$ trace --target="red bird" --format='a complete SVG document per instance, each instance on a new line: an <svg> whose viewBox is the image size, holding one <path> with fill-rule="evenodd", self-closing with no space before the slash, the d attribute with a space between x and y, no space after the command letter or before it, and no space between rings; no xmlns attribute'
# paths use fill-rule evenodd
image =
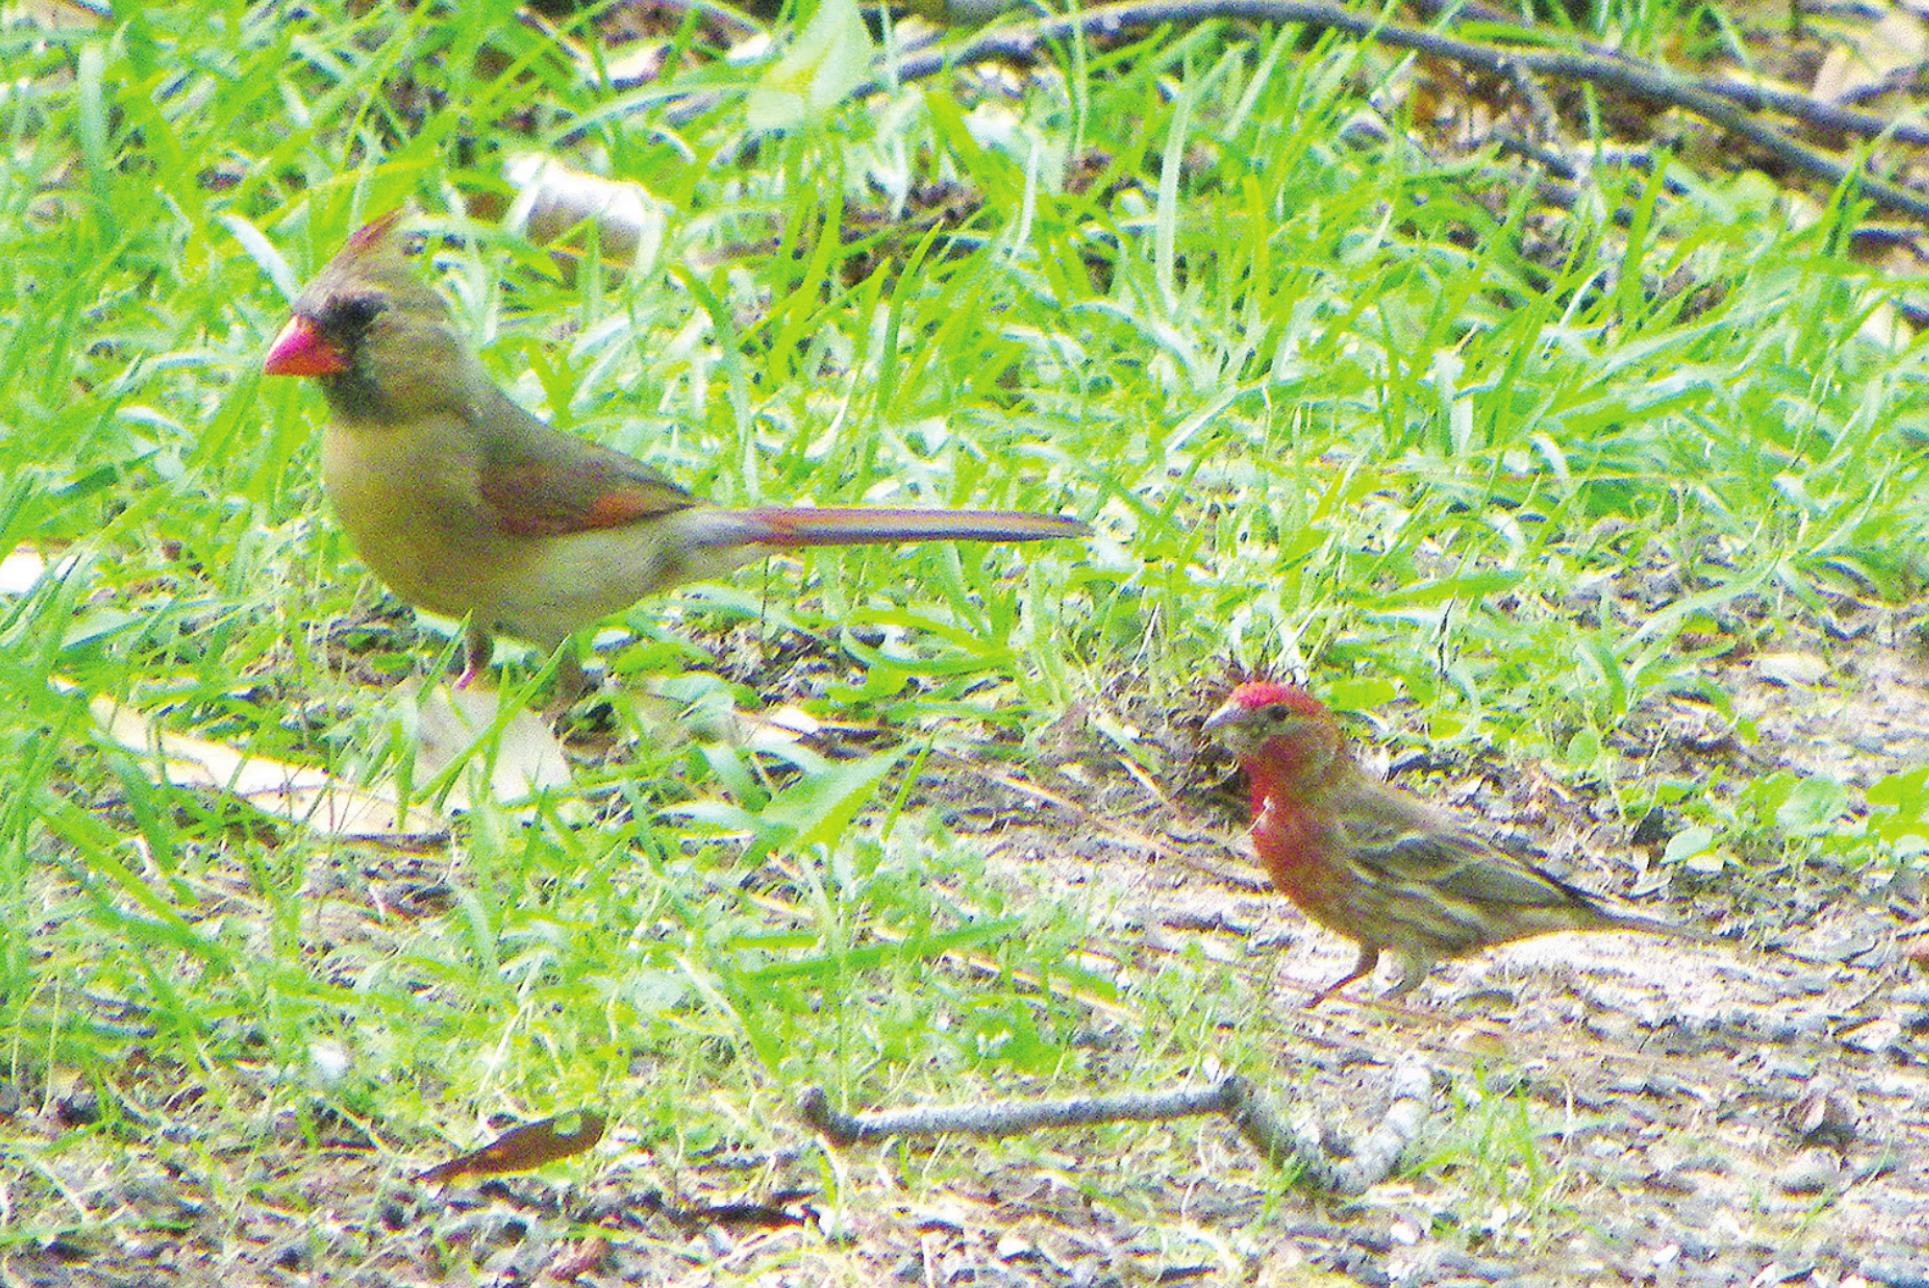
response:
<svg viewBox="0 0 1929 1288"><path fill-rule="evenodd" d="M1359 943L1359 955L1352 971L1314 996L1309 1007L1374 970L1382 952L1393 952L1402 962L1402 974L1384 996L1397 999L1415 989L1436 962L1529 936L1568 930L1634 930L1707 942L1711 936L1617 911L1422 802L1370 776L1355 760L1332 713L1301 688L1270 682L1241 684L1205 724L1238 759L1249 781L1253 814L1252 843L1273 884L1312 920Z"/></svg>

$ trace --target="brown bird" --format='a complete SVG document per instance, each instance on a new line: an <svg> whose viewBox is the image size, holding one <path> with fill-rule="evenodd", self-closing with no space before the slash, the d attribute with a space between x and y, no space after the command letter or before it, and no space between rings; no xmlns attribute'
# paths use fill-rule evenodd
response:
<svg viewBox="0 0 1929 1288"><path fill-rule="evenodd" d="M1395 999L1415 989L1436 962L1526 937L1566 930L1631 930L1702 942L1719 942L1707 934L1616 910L1442 812L1374 778L1355 760L1331 711L1299 687L1261 681L1241 684L1204 725L1239 759L1250 787L1253 845L1274 886L1315 922L1359 943L1354 969L1315 995L1310 1006L1375 970L1381 952L1392 951L1402 960L1402 975L1385 995Z"/></svg>
<svg viewBox="0 0 1929 1288"><path fill-rule="evenodd" d="M499 389L466 344L445 301L404 259L397 210L361 228L300 296L263 362L265 374L314 377L332 412L322 445L323 485L360 557L401 599L467 623L465 686L488 664L498 632L552 651L570 636L650 594L684 582L713 578L771 551L787 548L933 540L1018 541L1084 536L1090 529L1075 519L1027 512L899 509L721 508L707 504L656 470L622 453L563 434L521 408ZM572 652L563 658L558 687L567 698L581 688L581 673Z"/></svg>

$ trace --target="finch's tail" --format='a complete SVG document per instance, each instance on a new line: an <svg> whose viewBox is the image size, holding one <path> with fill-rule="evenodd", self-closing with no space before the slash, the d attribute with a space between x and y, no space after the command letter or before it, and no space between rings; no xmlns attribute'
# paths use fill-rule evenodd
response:
<svg viewBox="0 0 1929 1288"><path fill-rule="evenodd" d="M931 540L1012 542L1089 536L1090 528L1077 519L1031 512L873 508L765 508L699 511L702 530L694 536L699 544L720 546L751 545L794 547L916 542Z"/></svg>
<svg viewBox="0 0 1929 1288"><path fill-rule="evenodd" d="M1732 942L1710 933L1674 923L1603 909L1605 916L1601 929L1626 929L1686 941L1707 944L1722 944Z"/></svg>

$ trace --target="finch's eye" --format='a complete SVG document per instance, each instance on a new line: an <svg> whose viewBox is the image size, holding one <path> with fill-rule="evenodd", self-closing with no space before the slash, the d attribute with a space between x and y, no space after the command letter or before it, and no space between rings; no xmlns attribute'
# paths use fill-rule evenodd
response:
<svg viewBox="0 0 1929 1288"><path fill-rule="evenodd" d="M386 307L385 302L372 296L360 295L343 297L334 301L329 311L333 322L346 331L358 332L366 328Z"/></svg>
<svg viewBox="0 0 1929 1288"><path fill-rule="evenodd" d="M1273 703L1263 709L1269 719L1276 721L1282 721L1288 717L1289 713L1286 703Z"/></svg>

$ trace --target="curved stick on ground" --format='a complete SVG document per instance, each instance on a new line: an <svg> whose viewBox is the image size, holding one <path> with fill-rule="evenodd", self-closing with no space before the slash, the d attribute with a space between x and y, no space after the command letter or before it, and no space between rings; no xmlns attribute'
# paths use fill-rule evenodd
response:
<svg viewBox="0 0 1929 1288"><path fill-rule="evenodd" d="M1008 1100L969 1105L922 1106L899 1110L848 1114L832 1109L822 1088L809 1088L800 1099L799 1112L806 1122L836 1144L847 1145L890 1137L959 1134L988 1138L1028 1133L1045 1128L1079 1126L1122 1121L1169 1121L1179 1118L1226 1111L1228 1080L1215 1085L1166 1091L1046 1100Z"/></svg>
<svg viewBox="0 0 1929 1288"><path fill-rule="evenodd" d="M1278 1116L1243 1079L1228 1079L1232 1097L1226 1112L1235 1126L1268 1160L1281 1164L1297 1163L1308 1181L1320 1189L1343 1195L1359 1194L1386 1179L1423 1126L1432 1104L1432 1070L1421 1059L1409 1056L1394 1067L1390 1082L1390 1101L1378 1125L1352 1145L1329 1146L1316 1120L1307 1112L1291 1122Z"/></svg>
<svg viewBox="0 0 1929 1288"><path fill-rule="evenodd" d="M930 1106L852 1114L833 1109L823 1088L810 1087L799 1100L799 1116L831 1143L842 1146L892 1137L961 1134L987 1138L1026 1133L1040 1129L1124 1121L1163 1121L1209 1113L1223 1114L1268 1161L1281 1166L1297 1166L1309 1186L1337 1194L1358 1194L1387 1178L1424 1123L1431 1105L1432 1070L1416 1057L1407 1057L1392 1070L1390 1103L1380 1122L1356 1143L1330 1149L1310 1110L1290 1123L1265 1101L1247 1079L1233 1075L1211 1085L1165 1091L1034 1101L1010 1100L968 1105Z"/></svg>

